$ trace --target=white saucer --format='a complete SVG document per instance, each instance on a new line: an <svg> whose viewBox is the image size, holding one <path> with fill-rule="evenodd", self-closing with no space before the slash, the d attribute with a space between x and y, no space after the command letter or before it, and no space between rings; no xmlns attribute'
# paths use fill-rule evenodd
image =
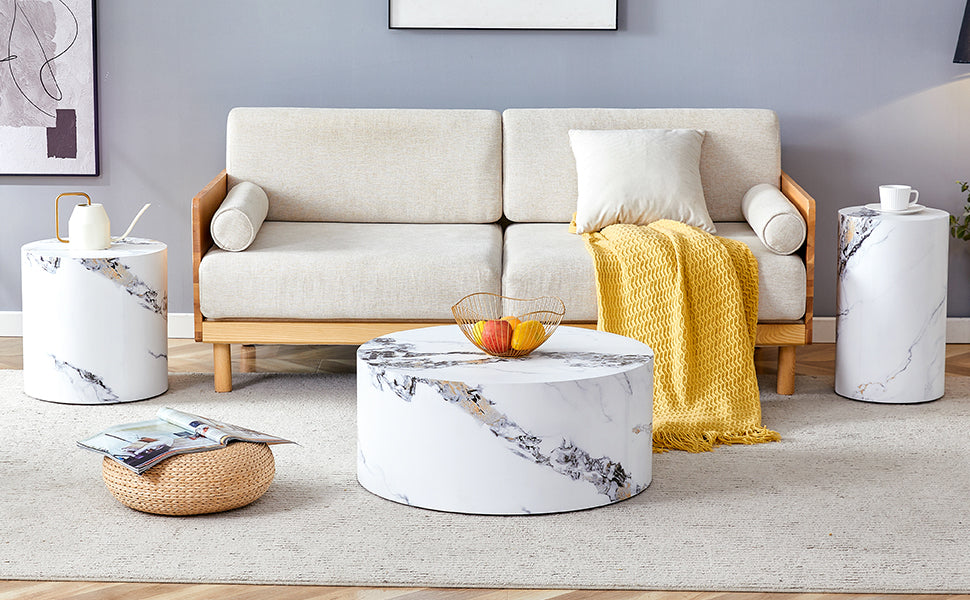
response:
<svg viewBox="0 0 970 600"><path fill-rule="evenodd" d="M871 203L865 205L865 208L879 212L890 214L896 214L903 215L916 213L922 211L925 207L918 204L912 206L901 210L895 210L883 209L880 203Z"/></svg>

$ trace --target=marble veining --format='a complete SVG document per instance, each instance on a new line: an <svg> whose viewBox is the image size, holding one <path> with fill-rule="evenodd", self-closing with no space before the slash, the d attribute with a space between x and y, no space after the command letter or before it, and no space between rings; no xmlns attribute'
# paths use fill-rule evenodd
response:
<svg viewBox="0 0 970 600"><path fill-rule="evenodd" d="M620 463L613 461L607 457L593 458L588 453L563 439L562 444L554 450L551 459L556 466L552 467L558 472L564 473L573 479L588 481L593 484L598 492L604 495L614 502L628 498L641 492L646 486L636 485L632 490L628 475Z"/></svg>
<svg viewBox="0 0 970 600"><path fill-rule="evenodd" d="M419 384L433 388L443 401L457 406L463 411L489 428L496 437L507 442L515 455L545 466L574 480L582 480L592 483L598 492L607 496L612 503L643 491L641 486L631 487L627 474L620 463L606 457L594 458L587 452L564 439L557 446L550 448L549 440L525 431L487 399L479 387L471 387L463 383L396 375L371 364L372 378L381 389L389 389L400 399L410 402ZM388 342L388 338L380 338L376 344L382 346ZM412 347L408 356L417 356ZM423 360L414 364L423 364Z"/></svg>
<svg viewBox="0 0 970 600"><path fill-rule="evenodd" d="M837 271L837 275L840 279L847 263L866 242L876 226L882 223L880 219L881 213L864 207L859 207L847 210L844 214L848 217L860 217L856 219L848 219L840 222L839 233L839 249Z"/></svg>
<svg viewBox="0 0 970 600"><path fill-rule="evenodd" d="M912 403L937 399L943 394L944 378L949 213L929 208L907 215L888 214L859 207L839 210L839 250L836 327L836 392L851 399L888 403Z"/></svg>
<svg viewBox="0 0 970 600"><path fill-rule="evenodd" d="M56 273L60 266L61 261L61 257L48 257L38 254L28 254L26 257L29 265L36 266L48 273L52 274Z"/></svg>
<svg viewBox="0 0 970 600"><path fill-rule="evenodd" d="M391 337L378 337L368 342L358 353L359 358L367 364L383 369L433 370L476 365L493 365L511 370L528 371L531 366L542 367L537 363L560 363L573 369L614 369L635 366L643 363L644 354L607 353L588 351L545 351L541 348L524 357L506 358L491 356L475 348L468 342L464 341L465 349L453 349L449 345L445 351L419 350L414 343L401 342Z"/></svg>
<svg viewBox="0 0 970 600"><path fill-rule="evenodd" d="M79 258L79 263L87 270L100 274L122 288L127 293L139 301L141 306L158 314L167 316L167 299L132 272L130 268L117 258Z"/></svg>
<svg viewBox="0 0 970 600"><path fill-rule="evenodd" d="M364 468L370 473L376 474L381 481L384 489L390 489L383 471L380 466L369 463L364 453L361 449L358 449L358 464ZM405 505L412 506L411 502L407 495L395 492L392 492L394 500Z"/></svg>
<svg viewBox="0 0 970 600"><path fill-rule="evenodd" d="M118 397L108 386L102 377L85 369L58 359L54 355L49 355L53 361L54 369L68 379L71 385L79 396L89 401L85 403L117 403Z"/></svg>
<svg viewBox="0 0 970 600"><path fill-rule="evenodd" d="M485 364L501 362L505 359L488 355L470 348L465 351L456 351L444 353L417 351L415 344L397 341L391 337L379 337L371 340L358 353L358 357L369 365L384 368L407 368L434 369L452 367L467 364L472 361L477 364Z"/></svg>
<svg viewBox="0 0 970 600"><path fill-rule="evenodd" d="M878 389L878 394L884 394L893 381L901 374L906 372L912 366L914 359L914 354L920 351L920 347L926 335L931 332L931 328L940 318L945 319L945 311L946 307L945 298L940 300L930 314L928 319L921 321L921 326L912 343L906 346L901 363L880 380L860 382L857 386L859 397L864 398L877 395L873 388ZM938 352L929 356L929 373L946 369L943 361L945 350L942 354ZM924 396L932 393L932 385L929 378L923 392Z"/></svg>
<svg viewBox="0 0 970 600"><path fill-rule="evenodd" d="M371 340L358 349L358 479L364 487L382 497L410 505L459 512L490 514L536 514L595 507L623 500L644 491L651 481L652 445L652 350L635 340L590 330L562 326L544 346L529 356L515 359L492 357L473 347L454 325L407 331Z"/></svg>

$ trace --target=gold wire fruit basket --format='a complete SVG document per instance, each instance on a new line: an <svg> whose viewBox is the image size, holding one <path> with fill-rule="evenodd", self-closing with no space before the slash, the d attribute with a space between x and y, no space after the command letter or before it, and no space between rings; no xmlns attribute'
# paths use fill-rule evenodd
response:
<svg viewBox="0 0 970 600"><path fill-rule="evenodd" d="M500 357L519 357L526 356L541 345L554 333L565 313L564 304L560 298L548 296L526 299L513 298L480 291L464 297L452 307L452 313L462 333L477 347L490 355Z"/></svg>

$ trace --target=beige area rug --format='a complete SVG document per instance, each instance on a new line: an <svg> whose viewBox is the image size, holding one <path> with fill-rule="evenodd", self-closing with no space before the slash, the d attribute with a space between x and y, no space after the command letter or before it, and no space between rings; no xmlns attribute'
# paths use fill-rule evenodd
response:
<svg viewBox="0 0 970 600"><path fill-rule="evenodd" d="M355 481L354 375L238 375L231 395L214 394L211 375L174 375L169 393L145 402L106 406L70 406L39 402L23 395L20 371L0 371L0 419L5 429L0 447L0 579L281 583L376 586L429 586L757 591L970 592L970 435L970 378L948 378L944 399L922 405L873 405L834 396L831 378L798 378L795 396L785 398L763 391L764 422L783 436L781 443L725 447L703 454L671 452L654 456L654 481L644 493L618 505L567 514L517 517L486 517L441 513L395 504L365 492ZM100 456L78 449L74 442L111 424L151 418L158 406L170 406L290 438L303 444L274 447L278 475L266 495L248 507L215 516L163 517L135 512L114 501L100 481ZM762 390L774 389L773 381L762 380Z"/></svg>

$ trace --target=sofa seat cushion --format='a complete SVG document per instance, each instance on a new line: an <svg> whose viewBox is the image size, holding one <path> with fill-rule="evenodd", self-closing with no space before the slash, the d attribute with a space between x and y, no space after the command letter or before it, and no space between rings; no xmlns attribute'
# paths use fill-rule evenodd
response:
<svg viewBox="0 0 970 600"><path fill-rule="evenodd" d="M199 270L200 308L206 318L248 318L382 320L452 319L451 306L468 293L480 291L500 293L502 233L498 224L369 224L265 221L252 245L245 252L231 253L212 247L202 259Z"/></svg>
<svg viewBox="0 0 970 600"><path fill-rule="evenodd" d="M805 315L806 287L806 269L802 257L797 254L781 255L774 253L763 244L749 224L745 222L716 223L718 235L743 242L751 249L758 263L759 273L759 321L792 321L800 319Z"/></svg>
<svg viewBox="0 0 970 600"><path fill-rule="evenodd" d="M581 236L570 233L566 223L516 223L506 229L504 242L503 293L509 296L525 298L546 295L559 296L567 306L564 321L595 321L597 317L594 267ZM759 321L793 321L802 318L805 312L806 272L802 259L797 255L777 255L764 246L746 222L716 222L717 235L741 241L751 248L759 267Z"/></svg>

